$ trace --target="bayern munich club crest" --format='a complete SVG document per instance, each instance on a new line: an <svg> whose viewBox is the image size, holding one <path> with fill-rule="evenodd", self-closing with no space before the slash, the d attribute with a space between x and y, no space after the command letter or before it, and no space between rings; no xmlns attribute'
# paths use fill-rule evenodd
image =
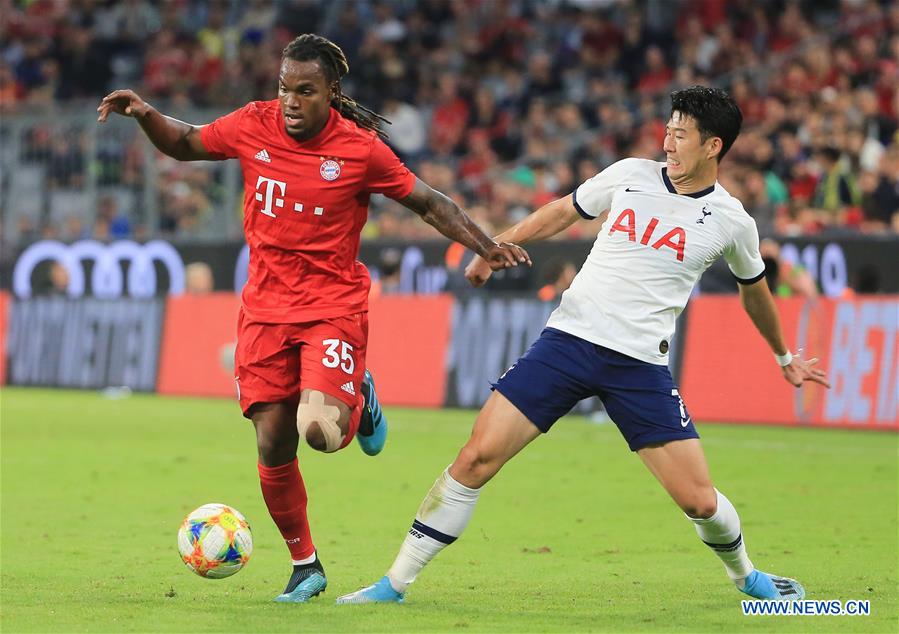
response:
<svg viewBox="0 0 899 634"><path fill-rule="evenodd" d="M320 168L320 174L323 180L328 181L334 181L341 175L341 166L345 161L324 157L320 157L322 162Z"/></svg>

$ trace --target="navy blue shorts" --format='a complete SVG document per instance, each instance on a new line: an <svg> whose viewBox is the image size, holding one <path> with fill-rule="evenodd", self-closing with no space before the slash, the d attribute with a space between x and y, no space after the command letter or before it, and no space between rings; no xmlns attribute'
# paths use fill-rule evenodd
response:
<svg viewBox="0 0 899 634"><path fill-rule="evenodd" d="M597 395L602 400L609 415L618 427L632 451L657 443L699 437L667 366L647 363L552 328L545 328L540 337L525 353L492 387L513 403L541 432L547 432L558 419L567 413L582 399Z"/></svg>

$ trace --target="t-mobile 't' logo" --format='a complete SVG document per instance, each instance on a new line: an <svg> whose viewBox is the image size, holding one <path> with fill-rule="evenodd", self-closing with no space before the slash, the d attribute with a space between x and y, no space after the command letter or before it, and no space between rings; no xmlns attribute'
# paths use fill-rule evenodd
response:
<svg viewBox="0 0 899 634"><path fill-rule="evenodd" d="M273 204L274 207L283 208L284 204L284 197L275 197L274 190L276 185L281 196L285 195L286 182L270 179L260 175L257 180L255 198L256 201L262 202L264 197L264 206L260 211L264 214L271 217L276 217L272 210ZM260 189L261 184L264 184L264 196Z"/></svg>

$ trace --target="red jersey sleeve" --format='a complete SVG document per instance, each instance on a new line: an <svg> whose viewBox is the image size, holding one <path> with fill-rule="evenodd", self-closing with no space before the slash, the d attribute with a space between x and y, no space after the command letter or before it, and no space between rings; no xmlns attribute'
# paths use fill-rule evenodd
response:
<svg viewBox="0 0 899 634"><path fill-rule="evenodd" d="M201 139L207 151L218 160L238 157L237 148L238 134L242 117L248 107L244 107L221 117L204 126L200 130Z"/></svg>
<svg viewBox="0 0 899 634"><path fill-rule="evenodd" d="M379 193L394 199L400 199L409 195L412 191L416 181L416 177L380 138L375 137L369 158L366 176L366 190L372 193Z"/></svg>

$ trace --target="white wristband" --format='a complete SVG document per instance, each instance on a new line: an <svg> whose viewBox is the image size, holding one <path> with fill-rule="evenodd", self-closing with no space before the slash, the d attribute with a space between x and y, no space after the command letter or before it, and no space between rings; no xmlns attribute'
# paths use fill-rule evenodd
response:
<svg viewBox="0 0 899 634"><path fill-rule="evenodd" d="M788 365L792 362L793 358L792 354L789 350L783 355L774 355L777 362L780 367L784 367Z"/></svg>

